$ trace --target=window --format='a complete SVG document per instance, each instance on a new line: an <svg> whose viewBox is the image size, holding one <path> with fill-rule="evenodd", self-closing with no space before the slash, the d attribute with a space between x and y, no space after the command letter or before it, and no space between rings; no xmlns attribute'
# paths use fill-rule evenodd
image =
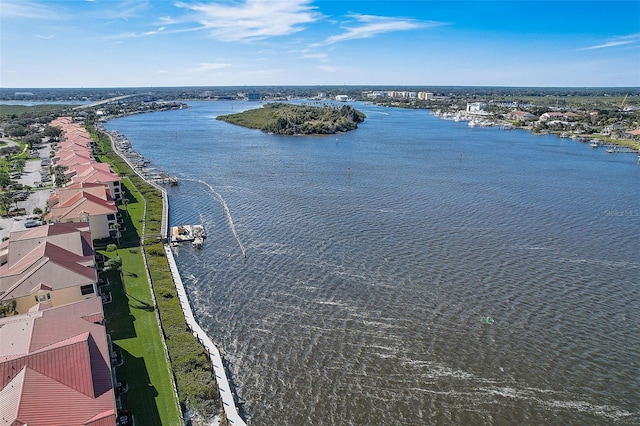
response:
<svg viewBox="0 0 640 426"><path fill-rule="evenodd" d="M93 284L88 284L90 285L85 285L80 287L81 293L83 295L95 294L94 293L94 289Z"/></svg>
<svg viewBox="0 0 640 426"><path fill-rule="evenodd" d="M51 299L50 294L51 293L47 293L45 294L36 295L35 297L35 300L37 303L44 302Z"/></svg>
<svg viewBox="0 0 640 426"><path fill-rule="evenodd" d="M115 214L108 214L107 217L107 219L111 221L111 220L115 220Z"/></svg>

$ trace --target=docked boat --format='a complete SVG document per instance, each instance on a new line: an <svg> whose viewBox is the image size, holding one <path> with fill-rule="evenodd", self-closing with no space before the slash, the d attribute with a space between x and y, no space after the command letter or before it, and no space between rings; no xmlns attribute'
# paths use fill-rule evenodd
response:
<svg viewBox="0 0 640 426"><path fill-rule="evenodd" d="M200 224L194 225L182 225L171 228L171 242L174 243L191 242L194 247L198 248L202 248L202 245L206 236L204 225Z"/></svg>

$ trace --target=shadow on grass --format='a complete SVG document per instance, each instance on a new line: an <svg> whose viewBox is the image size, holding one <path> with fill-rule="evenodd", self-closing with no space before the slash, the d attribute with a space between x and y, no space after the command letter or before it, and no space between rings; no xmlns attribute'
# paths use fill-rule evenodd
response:
<svg viewBox="0 0 640 426"><path fill-rule="evenodd" d="M123 362L121 366L116 367L116 374L118 381L125 382L128 384L128 390L121 398L124 409L130 412L134 417L136 426L147 425L160 425L162 424L156 401L158 396L158 392L151 382L146 365L143 358L137 358L125 350L116 343L113 346L114 350L119 351L122 356Z"/></svg>
<svg viewBox="0 0 640 426"><path fill-rule="evenodd" d="M151 304L147 302L137 298L127 293L124 294L129 298L134 300L137 302L136 304L129 302L129 306L135 309L141 309L149 312L153 312L156 308Z"/></svg>
<svg viewBox="0 0 640 426"><path fill-rule="evenodd" d="M133 206L135 209L136 204L141 203L130 191L127 187L123 185L123 190L122 197L130 201L126 205L122 204L119 209L120 214L122 218L122 225L125 230L121 232L121 236L118 247L119 249L123 249L137 247L140 245L140 236L134 224L129 209Z"/></svg>
<svg viewBox="0 0 640 426"><path fill-rule="evenodd" d="M110 284L103 287L103 291L109 291L111 294L111 302L104 305L106 327L107 331L111 336L112 340L116 340L132 338L137 336L134 324L135 319L131 312L128 299L119 275L116 271L108 271L102 273L104 278L108 280Z"/></svg>

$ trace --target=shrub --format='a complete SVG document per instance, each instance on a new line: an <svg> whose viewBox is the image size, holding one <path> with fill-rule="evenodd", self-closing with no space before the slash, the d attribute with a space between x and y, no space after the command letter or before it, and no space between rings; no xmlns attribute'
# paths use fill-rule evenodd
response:
<svg viewBox="0 0 640 426"><path fill-rule="evenodd" d="M147 254L153 256L165 256L165 253L163 248L156 245L155 245L146 249Z"/></svg>
<svg viewBox="0 0 640 426"><path fill-rule="evenodd" d="M108 244L106 250L108 252L112 252L117 251L117 247L116 244Z"/></svg>

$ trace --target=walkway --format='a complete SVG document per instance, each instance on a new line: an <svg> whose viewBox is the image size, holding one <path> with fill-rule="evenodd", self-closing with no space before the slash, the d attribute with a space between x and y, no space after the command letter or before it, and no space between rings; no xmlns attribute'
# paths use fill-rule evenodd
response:
<svg viewBox="0 0 640 426"><path fill-rule="evenodd" d="M205 331L201 328L195 319L173 255L171 248L167 244L164 248L175 285L187 324L194 334L204 346L209 354L220 392L226 416L230 425L247 426L238 413L230 386L222 360L220 352L207 335Z"/></svg>
<svg viewBox="0 0 640 426"><path fill-rule="evenodd" d="M169 215L168 198L165 188L150 180L143 176L131 162L129 158L120 151L111 133L105 130L103 126L95 128L99 131L107 135L110 141L111 146L114 153L124 160L131 169L143 180L153 186L161 192L162 196L162 203L163 205L161 223L161 238L163 242L168 240L169 227L168 225L169 221L168 216ZM143 234L142 239L146 238Z"/></svg>

